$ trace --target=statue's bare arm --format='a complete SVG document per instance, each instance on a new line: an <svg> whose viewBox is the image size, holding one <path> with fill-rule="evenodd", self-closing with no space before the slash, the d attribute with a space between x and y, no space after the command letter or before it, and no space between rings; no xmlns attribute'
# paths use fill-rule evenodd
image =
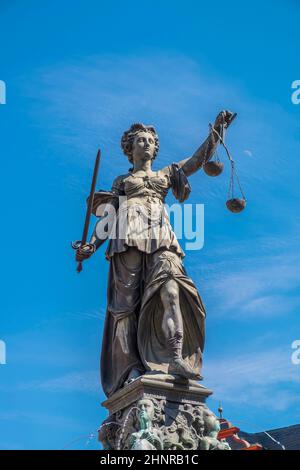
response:
<svg viewBox="0 0 300 470"><path fill-rule="evenodd" d="M178 164L183 170L186 175L188 176L194 173L202 167L204 163L210 160L214 154L218 145L220 141L218 134L221 135L222 133L222 127L226 130L236 116L231 111L221 111L217 117L213 126L217 133L211 129L209 134L207 138L204 142L195 152L191 157L181 160Z"/></svg>

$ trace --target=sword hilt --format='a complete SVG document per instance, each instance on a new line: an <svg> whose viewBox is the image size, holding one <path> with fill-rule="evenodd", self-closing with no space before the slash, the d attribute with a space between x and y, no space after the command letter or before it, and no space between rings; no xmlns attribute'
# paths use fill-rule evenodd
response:
<svg viewBox="0 0 300 470"><path fill-rule="evenodd" d="M95 246L92 244L86 243L82 243L81 239L76 241L71 243L72 248L77 251L81 246L86 245L90 246L92 249L94 254L95 250ZM78 262L76 271L79 273L82 271L82 261Z"/></svg>

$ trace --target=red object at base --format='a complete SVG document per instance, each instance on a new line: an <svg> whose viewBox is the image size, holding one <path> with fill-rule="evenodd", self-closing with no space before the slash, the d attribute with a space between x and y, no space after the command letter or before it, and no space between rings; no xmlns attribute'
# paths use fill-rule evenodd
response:
<svg viewBox="0 0 300 470"><path fill-rule="evenodd" d="M261 445L257 444L253 445L249 446L251 447L247 447L240 450L245 450L247 451L252 450L254 451L263 450L263 447Z"/></svg>
<svg viewBox="0 0 300 470"><path fill-rule="evenodd" d="M218 434L218 439L225 439L234 435L235 434L236 434L241 430L237 427L229 427L229 428L221 430Z"/></svg>

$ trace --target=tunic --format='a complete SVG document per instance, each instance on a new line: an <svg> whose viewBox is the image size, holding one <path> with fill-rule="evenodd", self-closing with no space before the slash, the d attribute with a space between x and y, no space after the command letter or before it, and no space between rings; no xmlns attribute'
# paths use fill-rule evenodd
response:
<svg viewBox="0 0 300 470"><path fill-rule="evenodd" d="M153 176L135 176L134 172L117 178L114 183L111 191L118 196L125 196L125 201L119 208L119 212L116 224L116 232L122 236L111 239L106 254L110 258L116 253L126 251L129 246L135 247L139 250L146 253L152 253L156 251L160 248L165 248L175 252L183 258L184 253L179 244L175 234L172 229L164 204L167 195L170 188L174 188L182 183L182 188L180 196L182 200L187 198L190 192L190 187L188 181L183 172L175 163L159 171Z"/></svg>

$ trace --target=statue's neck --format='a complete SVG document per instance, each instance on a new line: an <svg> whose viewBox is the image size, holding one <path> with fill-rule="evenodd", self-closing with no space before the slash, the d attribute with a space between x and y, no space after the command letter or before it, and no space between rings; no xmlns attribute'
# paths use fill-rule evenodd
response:
<svg viewBox="0 0 300 470"><path fill-rule="evenodd" d="M151 160L148 160L144 161L140 161L134 162L133 172L143 171L147 173L151 173L152 171L152 164Z"/></svg>

